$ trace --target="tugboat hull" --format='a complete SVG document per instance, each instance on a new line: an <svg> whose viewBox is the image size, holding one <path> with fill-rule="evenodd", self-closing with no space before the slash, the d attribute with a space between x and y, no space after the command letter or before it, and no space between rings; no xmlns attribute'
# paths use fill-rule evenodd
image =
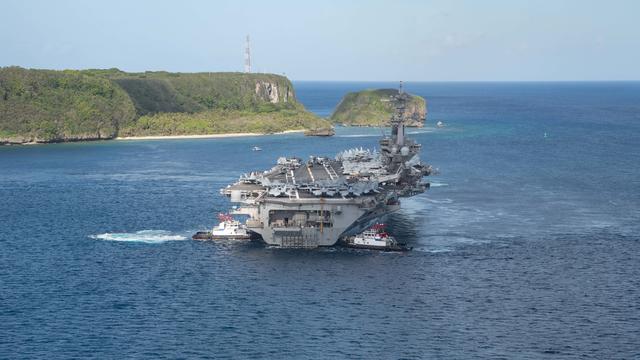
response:
<svg viewBox="0 0 640 360"><path fill-rule="evenodd" d="M375 250L380 251L384 251L388 252L395 251L403 252L407 251L411 251L414 247L409 247L403 244L380 246L368 245L354 244L346 242L342 245L345 247L357 249Z"/></svg>
<svg viewBox="0 0 640 360"><path fill-rule="evenodd" d="M194 240L248 240L252 239L252 235L223 235L225 236L218 235L214 235L210 232L198 232L192 236L193 241Z"/></svg>

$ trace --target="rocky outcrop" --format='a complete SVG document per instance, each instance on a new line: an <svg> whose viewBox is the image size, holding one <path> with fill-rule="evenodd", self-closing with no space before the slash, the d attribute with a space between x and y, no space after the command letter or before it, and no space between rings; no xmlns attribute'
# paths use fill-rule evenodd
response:
<svg viewBox="0 0 640 360"><path fill-rule="evenodd" d="M295 97L289 86L285 85L281 85L276 82L260 81L256 81L255 88L255 94L259 99L267 101L273 104L284 103L289 102L289 98L295 101Z"/></svg>
<svg viewBox="0 0 640 360"><path fill-rule="evenodd" d="M427 112L426 101L422 98L414 95L414 101L410 101L406 106L405 111L405 125L411 127L423 127L426 120Z"/></svg>
<svg viewBox="0 0 640 360"><path fill-rule="evenodd" d="M394 97L398 93L396 89L375 89L349 93L345 95L329 119L333 122L349 126L381 126L389 125L389 121L395 109L396 105ZM410 99L405 108L405 125L412 127L423 127L427 114L426 102L422 97L414 95L410 95Z"/></svg>
<svg viewBox="0 0 640 360"><path fill-rule="evenodd" d="M12 136L0 136L0 144L23 144L46 143L71 142L84 141L107 140L114 139L117 134L113 133L101 133L99 132L94 134L76 134L66 135L62 134L55 137L45 138L34 136L24 136L20 135Z"/></svg>
<svg viewBox="0 0 640 360"><path fill-rule="evenodd" d="M332 128L317 128L319 129L314 129L306 130L304 133L305 136L315 136L324 137L331 136L335 135L335 130Z"/></svg>
<svg viewBox="0 0 640 360"><path fill-rule="evenodd" d="M272 83L261 81L257 81L255 91L256 95L260 98L268 101L271 103L275 104L279 102L279 96L278 85Z"/></svg>

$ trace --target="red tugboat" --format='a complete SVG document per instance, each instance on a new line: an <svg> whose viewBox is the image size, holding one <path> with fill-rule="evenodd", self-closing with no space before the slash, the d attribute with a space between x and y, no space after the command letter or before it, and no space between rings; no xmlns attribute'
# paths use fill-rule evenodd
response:
<svg viewBox="0 0 640 360"><path fill-rule="evenodd" d="M407 247L406 244L398 243L394 237L385 232L385 224L378 223L374 225L360 234L346 238L344 242L346 247L364 249L390 251L408 251L412 249L412 247Z"/></svg>

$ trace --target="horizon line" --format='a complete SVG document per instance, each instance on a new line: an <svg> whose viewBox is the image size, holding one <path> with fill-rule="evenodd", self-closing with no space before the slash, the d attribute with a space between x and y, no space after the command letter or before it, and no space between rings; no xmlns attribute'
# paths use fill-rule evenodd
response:
<svg viewBox="0 0 640 360"><path fill-rule="evenodd" d="M589 82L640 82L640 79L605 79L583 80L573 80L569 79L555 80L324 80L302 79L290 79L291 81L300 82L348 82L359 83L366 82L370 83L383 82L397 82L401 81L404 83L475 83L566 83Z"/></svg>

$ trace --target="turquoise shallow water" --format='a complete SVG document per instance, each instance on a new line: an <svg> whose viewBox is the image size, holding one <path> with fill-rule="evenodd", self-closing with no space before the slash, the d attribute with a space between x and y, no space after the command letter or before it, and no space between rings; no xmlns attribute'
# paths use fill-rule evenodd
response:
<svg viewBox="0 0 640 360"><path fill-rule="evenodd" d="M406 255L335 249L300 251L265 248L257 244L211 243L188 240L194 231L214 225L214 214L229 207L217 190L249 170L269 168L279 155L334 154L345 147L375 147L380 129L339 128L335 138L306 138L299 134L250 138L77 143L0 148L0 358L341 358L350 356L365 358L632 358L640 356L640 166L640 83L407 83L407 90L427 97L430 121L425 128L408 131L424 145L423 158L441 171L428 193L403 201L403 209L389 220L391 231L416 249ZM298 97L311 110L326 117L346 91L396 84L297 82ZM443 130L432 127L437 119L447 123ZM263 147L263 152L251 152L253 146Z"/></svg>

